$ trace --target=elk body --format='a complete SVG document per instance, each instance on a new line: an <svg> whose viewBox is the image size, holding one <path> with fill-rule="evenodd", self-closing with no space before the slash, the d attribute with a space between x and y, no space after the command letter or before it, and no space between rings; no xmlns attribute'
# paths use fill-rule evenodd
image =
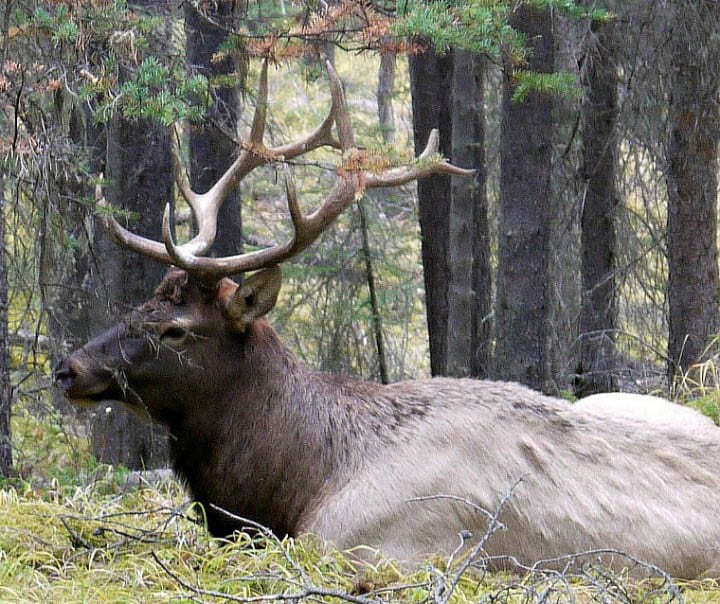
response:
<svg viewBox="0 0 720 604"><path fill-rule="evenodd" d="M401 169L340 175L318 212L301 216L289 182L288 197L296 234L288 244L237 257L218 259L202 257L212 241L220 199L235 180L273 155L272 149L260 156L244 150L231 171L207 197L196 196L180 177L180 188L198 216L200 235L183 246L174 245L166 213L163 244L138 238L109 218L107 227L121 243L175 267L170 270L152 298L115 326L69 356L55 370L55 380L68 398L80 405L113 398L165 424L170 432L174 468L206 511L211 532L224 536L243 526L213 506L268 526L278 535L313 533L343 549L365 544L399 560L416 561L429 554L454 552L463 534L468 548L486 533L490 515L498 508L505 529L492 535L484 547L490 556L512 555L523 564L597 548L614 548L661 567L677 577L720 576L720 524L715 513L720 484L720 432L708 422L654 422L600 403L579 408L513 383L451 379L413 381L384 386L308 370L283 344L263 316L275 305L282 278L276 265L310 244L355 197L358 188L405 182L435 171L462 172L443 162L420 163ZM337 122L341 147L347 152L353 145L339 85L331 70L333 108L326 124ZM327 133L315 133L298 145L282 148L285 159L311 146L328 143ZM262 143L262 115L257 116L249 148ZM226 276L253 271L239 287Z"/></svg>

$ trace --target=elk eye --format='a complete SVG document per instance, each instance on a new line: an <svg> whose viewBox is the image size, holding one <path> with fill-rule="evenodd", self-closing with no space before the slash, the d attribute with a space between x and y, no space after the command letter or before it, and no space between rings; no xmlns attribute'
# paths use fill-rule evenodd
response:
<svg viewBox="0 0 720 604"><path fill-rule="evenodd" d="M160 335L160 340L180 340L184 339L188 332L183 328L176 326L168 326Z"/></svg>

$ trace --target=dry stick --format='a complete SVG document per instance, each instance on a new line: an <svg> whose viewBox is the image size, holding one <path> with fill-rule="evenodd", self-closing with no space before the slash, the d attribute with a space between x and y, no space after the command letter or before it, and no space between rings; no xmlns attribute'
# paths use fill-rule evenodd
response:
<svg viewBox="0 0 720 604"><path fill-rule="evenodd" d="M232 513L216 505L211 503L210 508L240 523L249 528L257 529L269 540L278 546L286 559L302 580L302 587L305 592L294 594L278 594L272 599L279 600L297 600L313 596L334 597L355 604L373 604L380 601L359 596L355 596L344 591L322 588L312 584L310 579L279 538L267 527L259 523ZM254 601L252 600L240 600L244 601Z"/></svg>
<svg viewBox="0 0 720 604"><path fill-rule="evenodd" d="M83 546L86 549L91 550L95 548L70 527L65 516L59 516L60 520L70 536L73 547Z"/></svg>
<svg viewBox="0 0 720 604"><path fill-rule="evenodd" d="M331 597L341 599L356 604L375 604L381 601L354 596L339 590L330 590L317 587L311 584L302 585L303 590L295 593L266 594L255 596L237 596L212 590L208 590L191 585L165 565L159 558L155 552L151 552L152 557L160 567L166 573L182 587L197 595L208 596L229 601L246 603L259 602L288 601L298 601L315 596Z"/></svg>
<svg viewBox="0 0 720 604"><path fill-rule="evenodd" d="M499 520L499 516L502 510L512 496L515 489L524 479L524 475L516 480L507 491L499 503L489 522L488 527L485 533L478 543L476 544L460 566L452 579L448 588L438 602L445 604L449 601L459 582L462 577L479 556L491 536L496 532L503 529L504 525Z"/></svg>

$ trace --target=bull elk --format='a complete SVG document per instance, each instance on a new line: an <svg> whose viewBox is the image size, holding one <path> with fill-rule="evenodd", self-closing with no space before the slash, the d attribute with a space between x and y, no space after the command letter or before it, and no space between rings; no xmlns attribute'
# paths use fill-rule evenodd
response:
<svg viewBox="0 0 720 604"><path fill-rule="evenodd" d="M492 535L484 547L489 556L511 555L524 564L597 548L614 548L661 567L677 577L720 576L720 524L717 513L720 490L720 430L687 410L666 421L648 421L647 414L622 412L623 403L598 401L579 408L513 383L440 378L383 385L320 373L306 367L284 346L264 316L274 306L281 284L280 264L310 245L365 188L399 185L433 173L469 174L435 157L438 139L434 133L419 162L375 171L358 167L342 169L317 211L302 215L291 178L287 178L287 199L295 234L287 243L233 257L204 257L215 236L218 210L229 190L255 167L276 160L287 160L322 145L338 145L331 133L334 123L344 157L353 156L354 142L340 81L328 66L332 103L327 119L310 135L288 145L268 149L263 143L268 69L262 68L259 99L249 138L231 168L206 195L193 193L182 170L176 170L179 189L196 215L199 234L183 245L174 242L169 211L165 212L162 243L136 236L107 216L106 227L117 242L172 267L150 300L56 366L55 381L71 401L82 405L112 398L153 417L169 429L174 469L206 511L210 532L226 536L243 525L222 510L269 527L277 536L313 533L343 549L365 544L399 560L416 561L428 554L454 552L461 534L468 548L485 534L489 516L477 510L497 510L505 529ZM227 277L248 273L240 287Z"/></svg>

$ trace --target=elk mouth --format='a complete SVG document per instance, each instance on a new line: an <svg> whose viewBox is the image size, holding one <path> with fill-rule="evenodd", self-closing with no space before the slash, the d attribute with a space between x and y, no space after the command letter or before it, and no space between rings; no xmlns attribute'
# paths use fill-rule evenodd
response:
<svg viewBox="0 0 720 604"><path fill-rule="evenodd" d="M95 405L103 401L115 400L123 402L128 402L128 393L124 391L113 377L111 371L102 371L100 376L84 371L82 367L77 367L73 364L66 361L56 366L53 372L54 383L68 400L75 405L83 407Z"/></svg>

